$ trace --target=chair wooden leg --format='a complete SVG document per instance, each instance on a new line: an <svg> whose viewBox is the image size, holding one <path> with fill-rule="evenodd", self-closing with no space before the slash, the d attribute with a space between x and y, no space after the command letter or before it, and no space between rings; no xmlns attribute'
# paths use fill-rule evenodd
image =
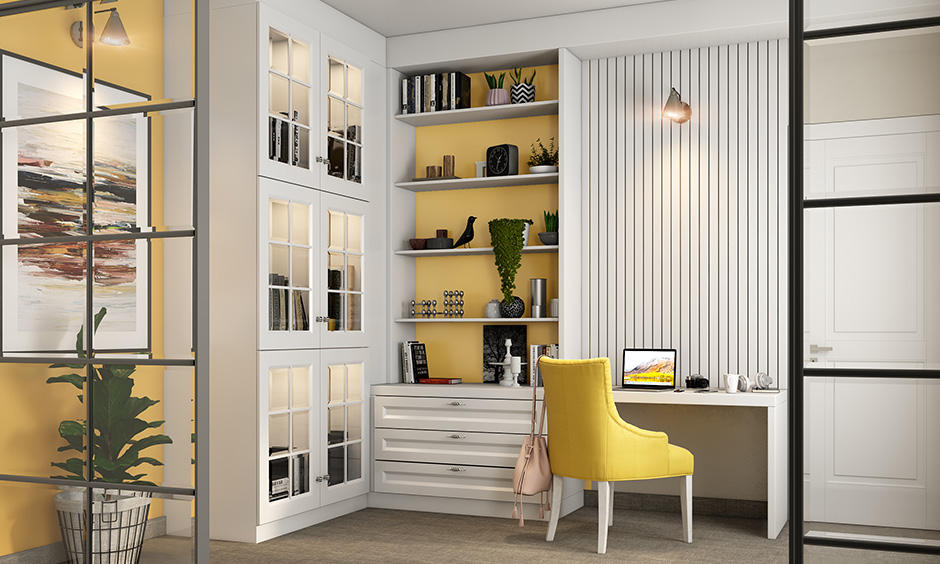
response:
<svg viewBox="0 0 940 564"><path fill-rule="evenodd" d="M692 543L692 475L680 477L681 512L683 525L683 538L685 542Z"/></svg>
<svg viewBox="0 0 940 564"><path fill-rule="evenodd" d="M553 541L555 534L561 510L562 501L563 477L555 474L553 478L552 495L550 515L548 529L546 537L546 541Z"/></svg>
<svg viewBox="0 0 940 564"><path fill-rule="evenodd" d="M608 521L610 516L611 492L611 482L598 482L598 515L599 519L598 528L598 554L605 554L606 550L608 531Z"/></svg>
<svg viewBox="0 0 940 564"><path fill-rule="evenodd" d="M608 527L612 526L613 522L614 497L614 484L612 483L609 489L610 489L609 515L608 520Z"/></svg>

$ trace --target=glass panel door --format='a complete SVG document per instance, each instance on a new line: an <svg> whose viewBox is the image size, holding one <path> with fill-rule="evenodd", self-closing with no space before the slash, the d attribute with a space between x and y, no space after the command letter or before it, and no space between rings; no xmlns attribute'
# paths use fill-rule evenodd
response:
<svg viewBox="0 0 940 564"><path fill-rule="evenodd" d="M368 290L365 286L367 264L364 244L365 214L366 204L360 201L323 193L319 219L323 222L323 243L319 250L319 260L324 261L326 286L324 290L326 321L321 332L321 346L364 346L364 301Z"/></svg>
<svg viewBox="0 0 940 564"><path fill-rule="evenodd" d="M368 482L365 478L366 464L364 458L369 453L366 446L367 412L364 403L365 378L367 349L322 351L322 366L325 414L325 427L323 434L325 445L326 486L322 493L324 503L330 503L365 493L368 489Z"/></svg>

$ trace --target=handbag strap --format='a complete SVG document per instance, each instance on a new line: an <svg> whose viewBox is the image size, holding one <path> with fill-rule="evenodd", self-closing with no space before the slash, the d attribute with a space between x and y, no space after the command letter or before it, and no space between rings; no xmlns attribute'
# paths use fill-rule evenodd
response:
<svg viewBox="0 0 940 564"><path fill-rule="evenodd" d="M533 392L531 416L530 435L533 439L536 435L536 415L537 393L537 384L540 379L541 381L540 370L540 361L544 354L538 358L536 365L536 381L532 383ZM543 434L543 431L545 416L546 405L544 393L540 418L538 421L538 432L537 434L540 438Z"/></svg>

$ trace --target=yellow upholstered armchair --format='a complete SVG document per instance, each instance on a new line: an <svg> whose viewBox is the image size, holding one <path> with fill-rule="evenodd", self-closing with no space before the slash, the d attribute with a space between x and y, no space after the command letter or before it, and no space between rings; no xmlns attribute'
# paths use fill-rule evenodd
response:
<svg viewBox="0 0 940 564"><path fill-rule="evenodd" d="M547 410L549 459L554 476L552 510L546 540L552 541L555 534L562 497L563 477L598 482L598 554L606 553L608 527L612 524L613 494L611 482L675 477L679 477L684 541L692 541L691 511L693 456L688 450L669 444L665 433L640 429L622 420L613 401L609 360L605 358L582 360L558 360L542 357L539 361Z"/></svg>

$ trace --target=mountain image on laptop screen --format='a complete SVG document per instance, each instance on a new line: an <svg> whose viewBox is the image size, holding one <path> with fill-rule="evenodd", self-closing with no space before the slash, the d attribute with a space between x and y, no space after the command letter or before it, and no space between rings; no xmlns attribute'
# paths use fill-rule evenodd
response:
<svg viewBox="0 0 940 564"><path fill-rule="evenodd" d="M652 353L648 351L625 352L624 365L624 382L672 385L675 375L675 359L670 353Z"/></svg>

